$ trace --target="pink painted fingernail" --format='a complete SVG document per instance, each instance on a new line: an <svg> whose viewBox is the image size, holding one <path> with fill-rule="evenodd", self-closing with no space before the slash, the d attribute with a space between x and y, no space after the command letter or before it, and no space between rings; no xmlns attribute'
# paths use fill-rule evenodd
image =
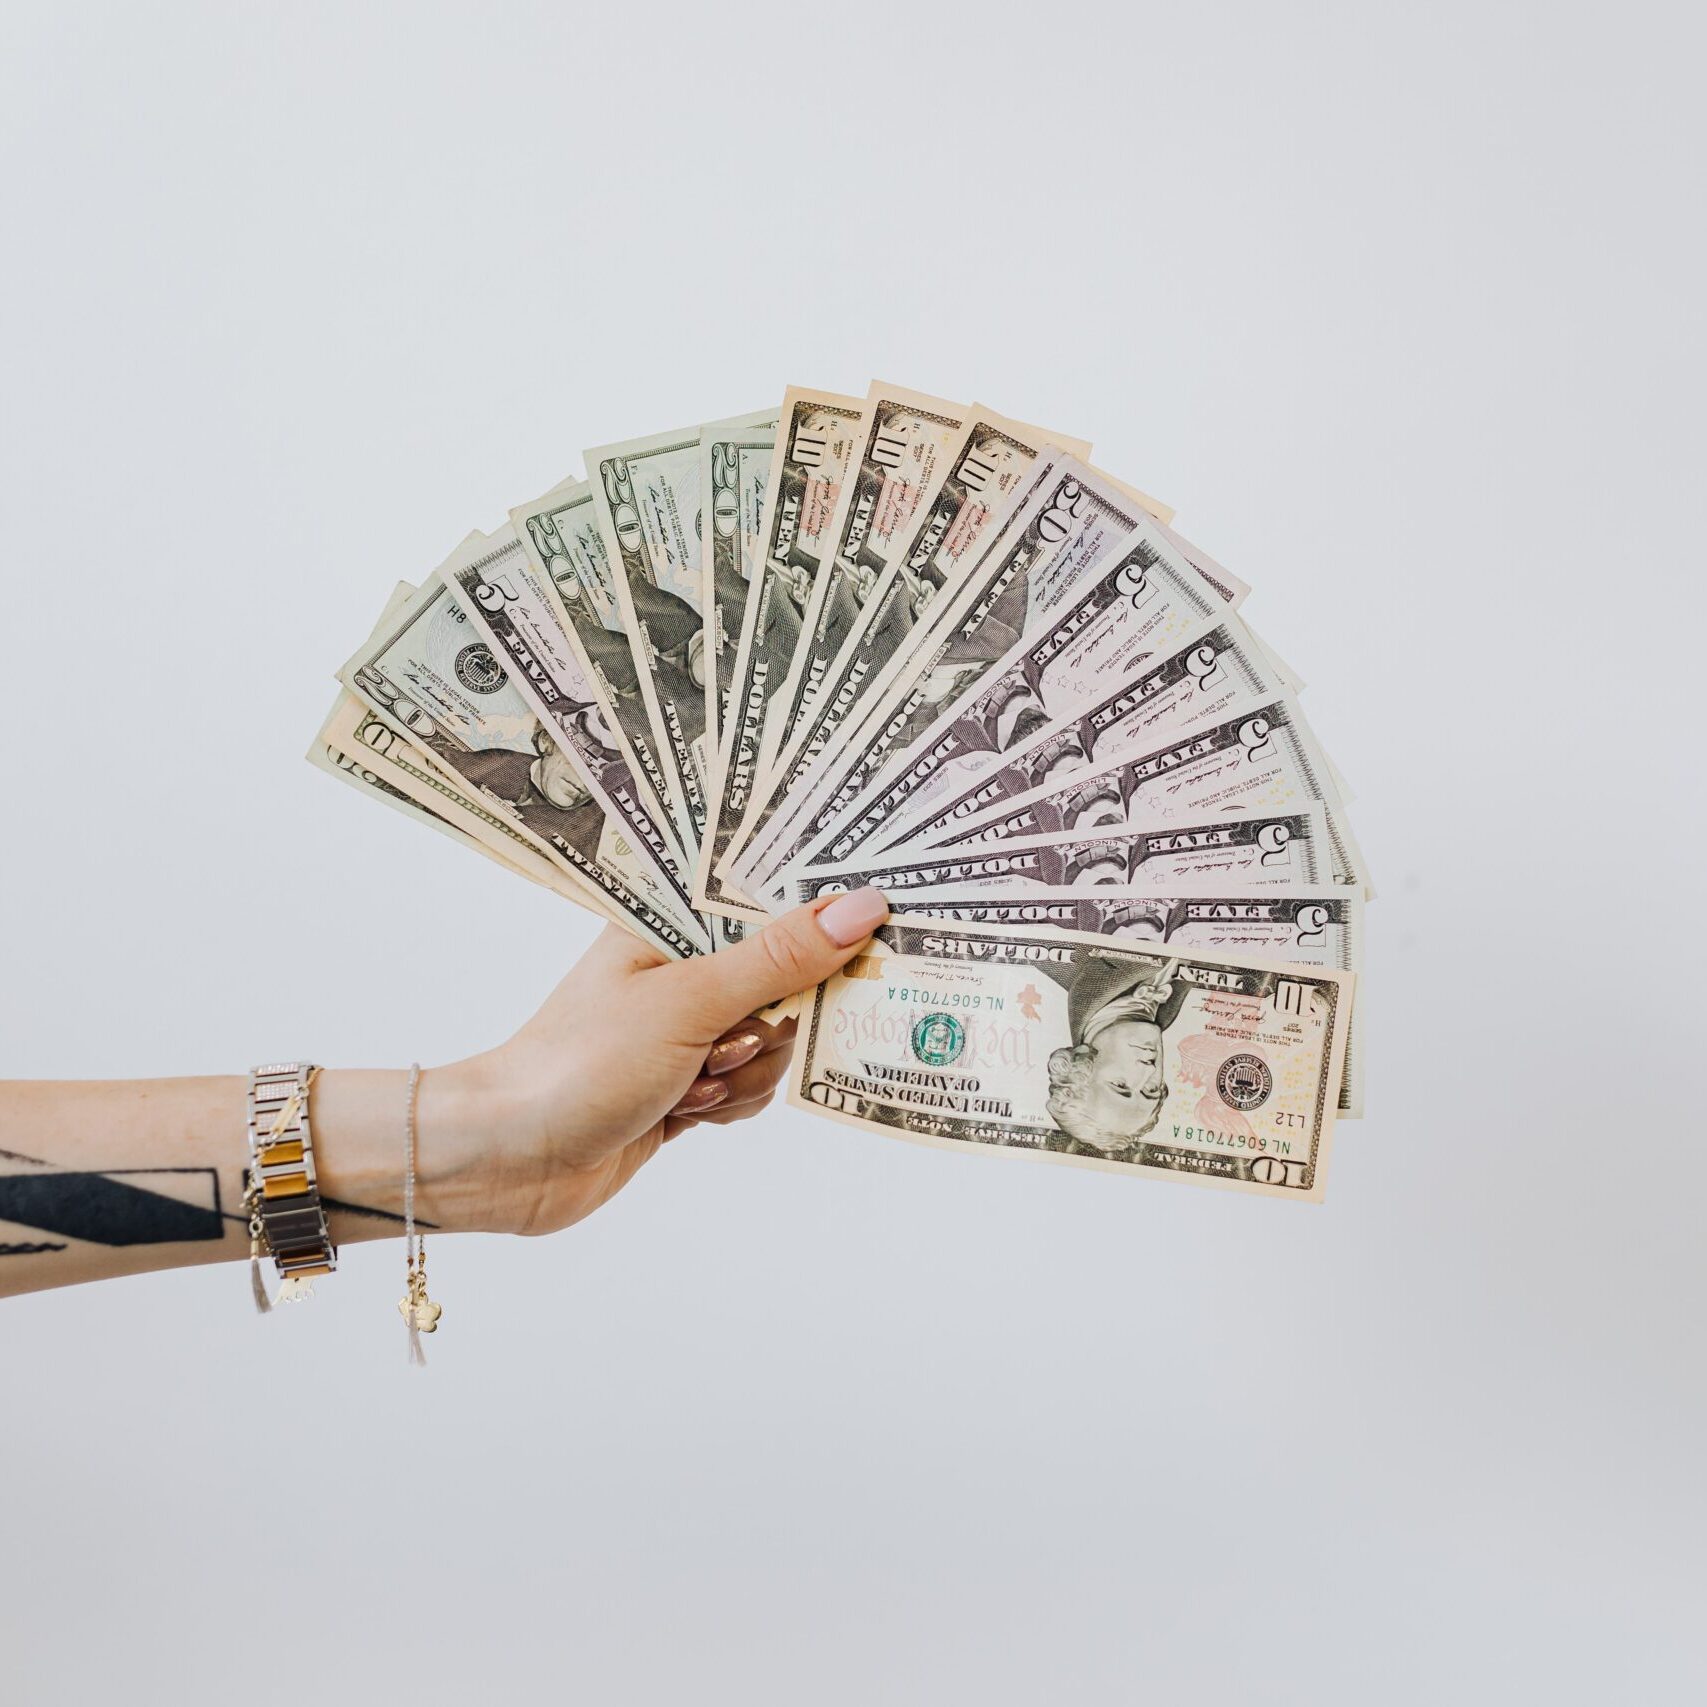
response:
<svg viewBox="0 0 1707 1707"><path fill-rule="evenodd" d="M886 898L881 890L868 886L839 897L817 914L817 921L826 934L840 947L848 947L864 939L888 917L889 911Z"/></svg>

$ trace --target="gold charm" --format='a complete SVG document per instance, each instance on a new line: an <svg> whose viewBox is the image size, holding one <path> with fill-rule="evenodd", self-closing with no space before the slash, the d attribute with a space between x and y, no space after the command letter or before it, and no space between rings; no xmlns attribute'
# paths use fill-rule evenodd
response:
<svg viewBox="0 0 1707 1707"><path fill-rule="evenodd" d="M405 1314L412 1314L414 1324L418 1331L425 1333L435 1332L442 1312L442 1306L430 1300L424 1300L420 1303L411 1305L405 1301Z"/></svg>
<svg viewBox="0 0 1707 1707"><path fill-rule="evenodd" d="M399 1301L397 1306L401 1316L421 1333L433 1333L442 1314L442 1306L428 1298L424 1267L409 1273L407 1295Z"/></svg>
<svg viewBox="0 0 1707 1707"><path fill-rule="evenodd" d="M283 1303L304 1301L314 1296L314 1291L312 1278L298 1275L284 1278L276 1296L276 1302Z"/></svg>

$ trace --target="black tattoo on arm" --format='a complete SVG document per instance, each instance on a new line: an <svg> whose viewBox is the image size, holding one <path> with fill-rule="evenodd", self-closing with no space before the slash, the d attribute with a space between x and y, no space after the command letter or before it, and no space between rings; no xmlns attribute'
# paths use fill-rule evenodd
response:
<svg viewBox="0 0 1707 1707"><path fill-rule="evenodd" d="M243 1219L222 1212L217 1169L209 1168L119 1170L107 1173L55 1172L0 1176L0 1220L52 1234L115 1247L224 1238L227 1222ZM201 1176L211 1203L195 1203L127 1182L131 1176Z"/></svg>
<svg viewBox="0 0 1707 1707"><path fill-rule="evenodd" d="M229 1226L247 1227L248 1216L224 1208L217 1169L200 1167L124 1169L90 1172L61 1171L44 1159L0 1148L0 1158L44 1171L0 1175L0 1222L57 1235L60 1239L0 1243L0 1257L38 1255L65 1250L68 1238L114 1247L223 1239ZM402 1226L403 1218L394 1212L332 1198L323 1198L326 1210ZM184 1185L202 1184L201 1203L131 1182L158 1176L179 1176ZM417 1217L418 1227L438 1231L437 1223Z"/></svg>
<svg viewBox="0 0 1707 1707"><path fill-rule="evenodd" d="M404 1217L398 1213L322 1196L322 1204L329 1213L344 1213L389 1222L400 1227L404 1225ZM415 1219L417 1227L429 1230L438 1230L438 1225L417 1215Z"/></svg>

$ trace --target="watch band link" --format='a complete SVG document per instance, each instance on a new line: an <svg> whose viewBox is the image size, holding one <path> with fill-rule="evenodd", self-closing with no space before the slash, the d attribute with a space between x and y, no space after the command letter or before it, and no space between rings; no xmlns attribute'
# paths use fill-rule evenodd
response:
<svg viewBox="0 0 1707 1707"><path fill-rule="evenodd" d="M251 1158L251 1192L253 1207L279 1271L286 1279L307 1278L334 1272L338 1257L318 1188L309 1112L309 1088L317 1068L303 1063L276 1063L254 1067L248 1079L248 1130Z"/></svg>

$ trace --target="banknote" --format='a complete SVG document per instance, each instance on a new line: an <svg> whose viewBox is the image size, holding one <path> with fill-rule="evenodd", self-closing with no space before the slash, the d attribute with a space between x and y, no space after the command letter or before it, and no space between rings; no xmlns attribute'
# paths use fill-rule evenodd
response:
<svg viewBox="0 0 1707 1707"><path fill-rule="evenodd" d="M1090 645L1077 649L1057 625L1004 668L999 666L976 695L959 703L893 768L881 792L862 807L888 819L870 844L881 849L911 837L926 846L947 834L951 825L1005 799L1108 763L1125 753L1152 747L1167 735L1266 702L1285 690L1272 664L1235 613L1227 612L1168 637L1165 648L1144 650L1164 630L1161 624L1128 647L1099 648L1097 624L1085 626ZM1112 623L1100 633L1112 638Z"/></svg>
<svg viewBox="0 0 1707 1707"><path fill-rule="evenodd" d="M848 823L853 805L877 786L901 754L953 704L976 688L995 664L1076 601L1128 545L1148 538L1146 513L1074 459L1052 457L1042 466L1028 500L1008 518L948 603L944 613L891 669L895 673L831 764L821 766L802 788L802 803L764 849L751 851L735 875L751 892L763 889L787 863L850 859L883 824L870 816ZM1193 572L1181 565L1181 580Z"/></svg>
<svg viewBox="0 0 1707 1707"><path fill-rule="evenodd" d="M1285 690L1239 619L1190 565L1153 556L1150 541L1129 542L1084 593L989 667L973 690L957 699L891 764L879 785L849 808L847 821L869 812L880 816L873 843L888 846L909 826L972 791L985 773L1030 768L1045 772L1075 762L1075 743L1107 744L1130 739L1135 727L1175 727L1208 715L1239 692L1258 697Z"/></svg>
<svg viewBox="0 0 1707 1707"><path fill-rule="evenodd" d="M705 693L709 675L703 605L701 486L701 426L591 448L584 455L607 562L620 567L611 580L677 824L691 827L691 844L695 851L706 820L709 765L705 749ZM733 429L776 428L776 413L758 412L728 423Z"/></svg>
<svg viewBox="0 0 1707 1707"><path fill-rule="evenodd" d="M715 784L724 710L730 691L753 564L762 548L763 504L774 446L776 421L773 414L768 425L743 428L735 421L707 424L701 431L702 540L702 607L710 663L706 672L706 742L709 778Z"/></svg>
<svg viewBox="0 0 1707 1707"><path fill-rule="evenodd" d="M430 755L378 720L353 694L343 693L309 751L309 761L372 798L376 798L522 876L627 929L647 944L655 944L650 933L640 929L590 881L551 862L513 822L490 812L456 786L456 779ZM745 928L731 920L710 920L713 949L742 940ZM413 595L417 589L404 582L396 605Z"/></svg>
<svg viewBox="0 0 1707 1707"><path fill-rule="evenodd" d="M1337 888L1181 896L1155 896L1131 890L1047 891L1024 895L994 896L973 891L915 893L891 899L892 916L916 922L925 917L1000 929L1012 927L1075 931L1140 943L1164 944L1170 952L1204 950L1241 957L1362 972L1364 898L1357 891ZM1362 1031L1358 1001L1353 997L1337 1105L1341 1118L1362 1118Z"/></svg>
<svg viewBox="0 0 1707 1707"><path fill-rule="evenodd" d="M414 599L341 671L341 679L385 722L426 749L490 809L510 819L565 868L591 881L650 940L673 955L706 951L710 942L691 910L662 907L645 888L663 881L648 870L645 849L628 840L612 815L588 755L598 747L599 728L586 706L560 705L549 729L500 662L498 653L453 597L441 572L434 572ZM447 572L484 559L485 547L479 543L461 548L446 565Z"/></svg>
<svg viewBox="0 0 1707 1707"><path fill-rule="evenodd" d="M504 868L588 910L619 923L627 922L588 881L548 859L533 840L510 822L490 812L444 777L425 752L375 716L354 694L342 691L307 754L311 763L419 822L423 822Z"/></svg>
<svg viewBox="0 0 1707 1707"><path fill-rule="evenodd" d="M368 797L536 883L570 892L578 903L602 912L602 897L573 874L558 870L524 837L508 824L500 826L506 834L486 839L486 827L477 820L488 815L468 800L421 750L375 718L355 695L342 688L305 755L309 763ZM371 641L417 593L415 584L399 580L368 637ZM384 755L395 749L433 776L434 786L419 785L403 766L392 764Z"/></svg>
<svg viewBox="0 0 1707 1707"><path fill-rule="evenodd" d="M801 867L788 872L785 905L792 906L871 885L890 895L928 899L945 892L993 897L1025 896L1044 891L1095 892L1105 887L1141 889L1148 893L1184 894L1270 887L1313 888L1332 882L1325 806L1318 804L1287 813L1239 816L1116 834L1014 836L983 848L923 850L897 848L853 864Z"/></svg>
<svg viewBox="0 0 1707 1707"><path fill-rule="evenodd" d="M384 735L386 744L405 745L402 737L379 723L348 689L341 689L305 756L310 764L372 799L378 800L396 812L486 856L531 881L546 881L538 871L525 866L521 848L513 858L508 850L481 840L469 829L453 821L436 798L417 799L413 793L373 767L384 762L354 738L356 729L370 723ZM399 580L368 637L373 639L396 612L402 609L418 590L413 583ZM524 842L526 856L537 861L540 868L551 869L542 856ZM567 873L555 874L565 885L580 882ZM591 889L586 891L586 905L595 905Z"/></svg>
<svg viewBox="0 0 1707 1707"><path fill-rule="evenodd" d="M770 766L755 793L756 801L724 856L733 862L767 838L768 826L788 800L798 798L806 775L841 729L852 725L883 665L899 654L965 564L993 521L1019 499L1025 477L1046 443L1077 456L1089 456L1089 445L976 408L943 461L944 477L916 508L904 547L889 550L885 566L874 576L846 580L845 593L860 605L813 701Z"/></svg>
<svg viewBox="0 0 1707 1707"><path fill-rule="evenodd" d="M858 683L858 713L841 719L834 744L826 744L811 763L784 792L782 805L760 834L738 847L732 841L721 862L730 879L749 885L754 896L766 899L765 879L793 859L861 793L897 749L875 734L939 633L958 615L966 586L983 584L990 564L1001 563L1052 488L1058 471L1073 464L1066 452L1046 446L1022 471L1022 477L980 532L977 549L955 575L949 592L932 597L909 625L903 646L892 652ZM777 776L786 777L787 755L782 755Z"/></svg>
<svg viewBox="0 0 1707 1707"><path fill-rule="evenodd" d="M943 1147L1011 1150L1107 1171L1179 1177L1296 1201L1319 1201L1324 1189L1350 1014L1354 975L1323 966L1277 965L1201 949L1138 945L1085 933L902 918L885 924L866 951L805 998L790 1078L790 1104L871 1130Z"/></svg>
<svg viewBox="0 0 1707 1707"><path fill-rule="evenodd" d="M345 782L430 826L508 869L627 929L643 942L656 946L650 933L633 928L630 919L608 902L602 892L575 874L552 866L512 824L491 814L447 784L434 762L367 711L353 695L346 694L333 715L337 719L347 706L354 706L361 720L351 740L334 727L332 718L308 754L309 761ZM746 926L733 920L710 920L713 950L728 947L744 938ZM759 1017L770 1021L793 1012L791 1003L762 1011ZM463 827L463 815L478 821Z"/></svg>
<svg viewBox="0 0 1707 1707"><path fill-rule="evenodd" d="M733 859L763 826L773 811L772 775L780 751L789 747L803 720L811 714L831 668L857 622L875 584L920 506L930 502L950 471L948 457L969 413L964 406L876 381L855 430L855 449L826 538L834 542L815 580L791 668L768 713L757 766L758 783L724 858Z"/></svg>
<svg viewBox="0 0 1707 1707"><path fill-rule="evenodd" d="M1247 709L1219 723L1200 725L1151 750L992 805L986 811L956 822L938 845L960 849L991 844L1013 836L1128 832L1246 812L1259 816L1294 811L1318 801L1330 807L1327 823L1333 882L1363 886L1367 880L1313 735L1294 701L1282 695L1264 705Z"/></svg>
<svg viewBox="0 0 1707 1707"><path fill-rule="evenodd" d="M749 805L770 705L789 674L817 575L830 545L828 531L855 446L854 430L865 408L862 399L791 386L784 396L762 512L764 543L751 577L718 760L715 812L709 813L695 874L694 899L714 911L738 908L754 914L750 898L730 889L716 869Z"/></svg>
<svg viewBox="0 0 1707 1707"><path fill-rule="evenodd" d="M317 736L304 756L311 765L347 785L367 798L375 799L415 823L423 825L457 844L490 859L515 875L535 881L532 875L452 824L432 808L421 805L383 778L364 760Z"/></svg>
<svg viewBox="0 0 1707 1707"><path fill-rule="evenodd" d="M933 496L948 472L947 457L969 414L966 406L876 381L868 391L836 509L825 533L828 549L813 583L791 668L768 713L758 767L762 777L822 687L828 671L874 585L921 503Z"/></svg>
<svg viewBox="0 0 1707 1707"><path fill-rule="evenodd" d="M567 754L620 837L611 846L618 872L655 906L684 922L694 917L687 891L686 862L650 792L638 784L614 733L602 698L556 617L546 578L528 559L512 527L506 526L477 546L458 551L441 572L455 606L504 663L510 681L559 748ZM458 685L474 693L474 666L465 658L458 671Z"/></svg>
<svg viewBox="0 0 1707 1707"><path fill-rule="evenodd" d="M689 842L675 816L664 761L653 732L617 595L617 577L599 525L591 483L570 479L530 504L512 509L511 521L533 566L544 575L554 597L559 624L596 688L620 750L670 826L677 846L685 851Z"/></svg>
<svg viewBox="0 0 1707 1707"><path fill-rule="evenodd" d="M804 997L790 1095L797 1105L930 1144L1027 1152L1111 1172L1163 1172L1302 1201L1321 1197L1333 1124L1362 1110L1360 955L1369 876L1344 810L1350 793L1297 708L1302 681L1247 622L1245 582L1174 526L1172 509L1093 465L1089 446L994 412L876 382L863 398L793 387L775 408L605 444L587 453L588 470L512 511L508 530L470 536L419 589L400 587L375 631L339 674L346 689L313 742L310 761L362 794L601 916L667 957L712 953L741 941L775 912L872 885L888 894L893 916L850 967Z"/></svg>

